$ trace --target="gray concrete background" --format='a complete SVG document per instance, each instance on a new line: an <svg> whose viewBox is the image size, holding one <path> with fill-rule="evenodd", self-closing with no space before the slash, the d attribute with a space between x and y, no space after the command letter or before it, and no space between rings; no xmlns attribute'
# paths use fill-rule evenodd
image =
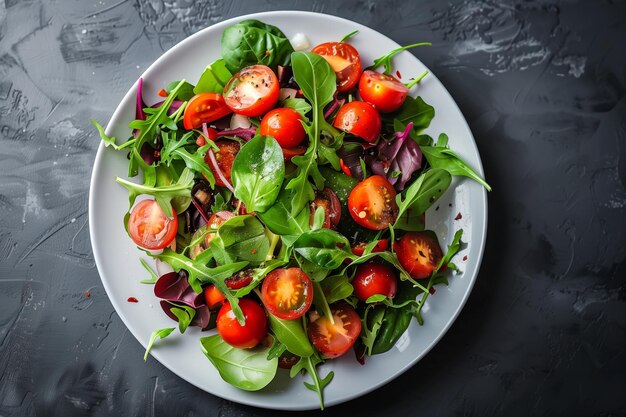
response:
<svg viewBox="0 0 626 417"><path fill-rule="evenodd" d="M437 74L459 104L473 130L493 192L489 196L489 228L486 252L478 282L461 316L435 349L412 369L388 385L360 399L326 410L326 416L489 415L626 416L626 186L626 3L622 1L438 1L292 1L86 0L0 0L0 416L270 416L287 414L241 406L209 395L189 385L152 359L143 364L143 349L120 321L103 290L93 259L88 233L87 202L90 174L99 140L87 119L106 121L134 80L163 52L187 36L217 21L252 12L283 9L300 9L335 14L367 25L403 44L430 39L435 46L419 50L419 58Z"/></svg>

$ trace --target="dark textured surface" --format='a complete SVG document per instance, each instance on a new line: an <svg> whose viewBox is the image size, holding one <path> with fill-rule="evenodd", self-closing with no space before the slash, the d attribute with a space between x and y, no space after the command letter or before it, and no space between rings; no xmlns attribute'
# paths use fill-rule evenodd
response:
<svg viewBox="0 0 626 417"><path fill-rule="evenodd" d="M187 36L212 23L250 12L291 8L335 14L368 25L402 44L430 39L435 46L419 50L419 58L437 74L461 107L474 133L493 192L489 196L489 230L485 257L477 284L461 316L435 349L403 376L368 396L327 410L326 415L406 416L411 415L544 415L593 416L626 415L626 103L626 4L622 1L289 1L251 1L131 0L81 1L0 0L0 416L268 416L287 414L241 406L209 395L186 383L152 359L142 363L143 350L117 316L102 287L91 251L86 214L89 179L98 141L88 117L105 121L136 78L163 52Z"/></svg>

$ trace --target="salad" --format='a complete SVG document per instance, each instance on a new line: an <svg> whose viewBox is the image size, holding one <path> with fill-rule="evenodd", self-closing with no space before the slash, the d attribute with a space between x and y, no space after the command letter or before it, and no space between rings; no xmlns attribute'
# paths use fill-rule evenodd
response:
<svg viewBox="0 0 626 417"><path fill-rule="evenodd" d="M222 58L208 65L195 84L182 80L173 81L159 90L160 99L143 97L143 79L137 83L136 117L127 140L120 143L93 120L105 145L128 155L128 177L141 177L141 181L115 180L129 191L129 209L122 220L131 240L156 262L156 271L140 258L152 278L141 282L152 285L163 310L178 325L153 331L144 360L157 340L192 326L214 331L200 338L198 346L227 382L243 390L261 390L285 367L291 377L308 373L306 387L317 393L323 409L323 392L334 376L332 371L322 375L318 365L349 353L364 365L367 357L390 351L414 319L423 325L422 308L437 285L447 284L451 271L458 269L451 260L461 247L462 230L457 231L449 247L442 249L434 232L425 229L425 213L449 187L453 176L467 176L489 189L489 185L450 148L444 132L435 140L424 132L435 115L435 109L418 96L411 95L426 74L418 75L405 85L393 71L392 58L406 49L429 44L419 43L393 50L366 64L349 41L356 33L312 47L290 41L279 28L256 20L244 20L225 29L221 38ZM148 107L143 99L157 102Z"/></svg>

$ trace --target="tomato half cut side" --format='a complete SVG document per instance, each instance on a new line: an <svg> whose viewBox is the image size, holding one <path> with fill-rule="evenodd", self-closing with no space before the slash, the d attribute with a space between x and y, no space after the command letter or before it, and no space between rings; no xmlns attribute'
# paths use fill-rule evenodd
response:
<svg viewBox="0 0 626 417"><path fill-rule="evenodd" d="M300 317L306 313L312 304L313 296L313 287L311 281L304 271L299 268L292 267L275 269L264 278L262 286L262 301L268 311L276 317L287 320L292 320Z"/></svg>
<svg viewBox="0 0 626 417"><path fill-rule="evenodd" d="M226 187L225 183L217 172L218 168L226 180L230 183L232 183L231 177L232 167L235 158L240 149L240 145L239 142L232 140L222 140L215 142L215 143L219 150L214 152L215 159L217 163L217 168L210 158L208 151L204 158L209 167L214 174L216 186Z"/></svg>
<svg viewBox="0 0 626 417"><path fill-rule="evenodd" d="M229 80L224 89L224 98L227 106L235 113L250 117L259 116L265 113L274 107L278 99L280 89L278 80L272 69L264 65L254 65L242 69Z"/></svg>
<svg viewBox="0 0 626 417"><path fill-rule="evenodd" d="M312 226L314 219L314 215L317 208L322 207L324 211L324 222L322 226L324 228L331 229L335 229L340 222L341 214L341 204L335 192L326 186L322 191L316 191L315 198L310 204L310 222Z"/></svg>
<svg viewBox="0 0 626 417"><path fill-rule="evenodd" d="M371 104L381 112L392 112L398 110L404 102L408 94L409 90L406 86L391 75L382 74L371 70L365 70L362 75L359 82L359 96L365 101Z"/></svg>
<svg viewBox="0 0 626 417"><path fill-rule="evenodd" d="M231 113L231 111L226 104L224 99L220 94L214 93L202 93L192 97L189 101L184 111L183 120L183 125L185 129L190 130L199 128L204 123L208 123L219 119Z"/></svg>
<svg viewBox="0 0 626 417"><path fill-rule="evenodd" d="M323 57L329 64L335 73L337 80L337 92L347 92L356 86L362 73L362 67L359 52L351 45L344 42L327 42L314 47L311 51Z"/></svg>
<svg viewBox="0 0 626 417"><path fill-rule="evenodd" d="M415 279L424 279L429 278L432 273L437 267L443 257L443 253L436 236L434 232L426 231L410 232L405 234L394 246L398 259L403 268Z"/></svg>
<svg viewBox="0 0 626 417"><path fill-rule="evenodd" d="M378 175L374 175L367 178L356 185L351 192L348 199L348 207L351 217L360 225L366 228L374 230L381 230L385 229L396 220L399 211L396 201L396 191L385 177Z"/></svg>
<svg viewBox="0 0 626 417"><path fill-rule="evenodd" d="M139 246L145 249L152 250L162 249L170 245L176 236L178 228L178 220L175 210L172 218L168 218L161 208L155 200L143 200L133 207L128 222L128 231L132 240Z"/></svg>
<svg viewBox="0 0 626 417"><path fill-rule="evenodd" d="M242 349L255 347L264 339L267 334L267 319L264 309L256 302L250 299L243 298L239 300L239 305L245 318L245 325L240 325L235 315L229 302L225 302L219 311L216 322L218 332L224 341L233 347Z"/></svg>
<svg viewBox="0 0 626 417"><path fill-rule="evenodd" d="M388 239L380 239L373 248L372 253L386 251L388 247ZM358 256L362 256L368 243L362 242L351 248L354 255Z"/></svg>
<svg viewBox="0 0 626 417"><path fill-rule="evenodd" d="M347 302L341 301L330 306L334 323L331 323L329 319L325 316L321 316L316 312L311 314L311 321L307 327L307 331L309 339L318 351L328 358L336 358L346 353L353 346L361 331L361 321L359 316L354 309Z"/></svg>

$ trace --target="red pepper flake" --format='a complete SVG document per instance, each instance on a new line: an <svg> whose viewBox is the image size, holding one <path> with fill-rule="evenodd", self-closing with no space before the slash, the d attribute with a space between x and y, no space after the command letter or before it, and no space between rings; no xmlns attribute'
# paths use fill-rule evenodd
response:
<svg viewBox="0 0 626 417"><path fill-rule="evenodd" d="M462 219L462 214L459 212L456 216L454 220L458 220Z"/></svg>
<svg viewBox="0 0 626 417"><path fill-rule="evenodd" d="M401 74L399 70L397 70L396 73L397 78L400 79L402 78Z"/></svg>
<svg viewBox="0 0 626 417"><path fill-rule="evenodd" d="M138 303L139 300L137 298L133 297L130 297L126 300L130 303Z"/></svg>
<svg viewBox="0 0 626 417"><path fill-rule="evenodd" d="M92 291L88 290L85 292L85 296L89 298L90 296L91 298L91 292Z"/></svg>
<svg viewBox="0 0 626 417"><path fill-rule="evenodd" d="M251 254L256 254L257 253L257 249L255 248L254 247L251 251Z"/></svg>
<svg viewBox="0 0 626 417"><path fill-rule="evenodd" d="M164 89L160 89L158 93L159 96L162 97L166 98L168 95L167 91Z"/></svg>
<svg viewBox="0 0 626 417"><path fill-rule="evenodd" d="M437 290L433 287L432 286L429 290L429 292L432 296L436 291Z"/></svg>
<svg viewBox="0 0 626 417"><path fill-rule="evenodd" d="M270 50L266 50L265 53L265 55L269 56L271 53L271 51Z"/></svg>
<svg viewBox="0 0 626 417"><path fill-rule="evenodd" d="M463 258L463 261L467 261L468 257L466 254Z"/></svg>

